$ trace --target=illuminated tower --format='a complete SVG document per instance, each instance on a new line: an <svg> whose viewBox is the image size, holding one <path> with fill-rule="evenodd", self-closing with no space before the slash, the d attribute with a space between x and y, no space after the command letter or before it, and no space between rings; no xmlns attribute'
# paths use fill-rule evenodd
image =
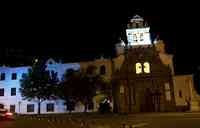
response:
<svg viewBox="0 0 200 128"><path fill-rule="evenodd" d="M135 15L130 21L130 22L127 27L129 28L127 29L126 30L126 34L128 42L128 46L133 46L131 47L142 45L151 45L150 32L149 34L150 26L149 28L145 22L144 24L144 19L138 15Z"/></svg>

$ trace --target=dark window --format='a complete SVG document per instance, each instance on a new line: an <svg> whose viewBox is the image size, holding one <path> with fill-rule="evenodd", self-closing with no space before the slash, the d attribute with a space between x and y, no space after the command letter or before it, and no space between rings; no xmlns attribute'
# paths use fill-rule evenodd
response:
<svg viewBox="0 0 200 128"><path fill-rule="evenodd" d="M11 96L15 96L16 94L16 88L11 88Z"/></svg>
<svg viewBox="0 0 200 128"><path fill-rule="evenodd" d="M47 112L54 112L54 104L53 103L49 103L48 105L47 103Z"/></svg>
<svg viewBox="0 0 200 128"><path fill-rule="evenodd" d="M12 80L16 80L17 78L17 73L12 73Z"/></svg>
<svg viewBox="0 0 200 128"><path fill-rule="evenodd" d="M183 91L179 90L179 97L182 98L182 92Z"/></svg>
<svg viewBox="0 0 200 128"><path fill-rule="evenodd" d="M5 80L5 73L1 73L0 80Z"/></svg>
<svg viewBox="0 0 200 128"><path fill-rule="evenodd" d="M142 32L140 35L140 41L144 41L144 37Z"/></svg>
<svg viewBox="0 0 200 128"><path fill-rule="evenodd" d="M133 38L135 42L139 41L137 39L137 35L135 34L133 34Z"/></svg>
<svg viewBox="0 0 200 128"><path fill-rule="evenodd" d="M4 88L1 88L0 91L0 96L4 96Z"/></svg>
<svg viewBox="0 0 200 128"><path fill-rule="evenodd" d="M0 104L0 109L3 109L4 107L4 105L2 104Z"/></svg>
<svg viewBox="0 0 200 128"><path fill-rule="evenodd" d="M106 73L106 69L104 65L103 64L100 68L100 74L103 75Z"/></svg>
<svg viewBox="0 0 200 128"><path fill-rule="evenodd" d="M53 64L53 62L51 61L49 61L49 64Z"/></svg>
<svg viewBox="0 0 200 128"><path fill-rule="evenodd" d="M27 112L34 112L34 104L27 104Z"/></svg>
<svg viewBox="0 0 200 128"><path fill-rule="evenodd" d="M22 78L25 78L27 75L27 73L22 73Z"/></svg>
<svg viewBox="0 0 200 128"><path fill-rule="evenodd" d="M136 23L136 28L139 28L139 23Z"/></svg>
<svg viewBox="0 0 200 128"><path fill-rule="evenodd" d="M15 110L15 105L10 105L10 112L13 112L14 114Z"/></svg>

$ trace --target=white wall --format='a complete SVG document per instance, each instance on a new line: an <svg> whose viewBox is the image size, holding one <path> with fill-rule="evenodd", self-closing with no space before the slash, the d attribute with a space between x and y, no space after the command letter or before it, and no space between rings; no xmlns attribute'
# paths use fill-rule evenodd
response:
<svg viewBox="0 0 200 128"><path fill-rule="evenodd" d="M0 73L5 73L5 80L0 80L0 88L4 88L4 96L0 96L0 104L3 104L6 109L10 110L10 105L15 105L15 109L16 113L30 114L37 113L37 106L38 108L37 102L31 101L23 100L19 91L20 85L20 79L22 78L22 74L25 73L27 73L30 66L26 66L24 67L0 67ZM78 63L69 63L65 64L57 63L53 62L53 64L47 64L47 70L52 70L58 73L58 77L60 80L62 79L64 74L67 69L72 68L76 70L80 68L80 64ZM55 113L65 112L64 100L53 100L51 101L46 101L42 102L41 107L41 113L52 113L50 112L46 112L46 104L49 103L54 103L54 107ZM34 104L34 112L32 113L27 113L27 104ZM16 96L11 96L11 88L16 88ZM12 80L11 77L12 73L17 73L17 78L16 80Z"/></svg>
<svg viewBox="0 0 200 128"><path fill-rule="evenodd" d="M176 106L182 106L187 105L186 101L189 100L190 104L190 111L200 111L200 95L198 95L194 87L193 76L191 75L177 75L179 76L175 76L175 84L174 88L175 96ZM183 91L182 92L183 98L179 97L179 90Z"/></svg>

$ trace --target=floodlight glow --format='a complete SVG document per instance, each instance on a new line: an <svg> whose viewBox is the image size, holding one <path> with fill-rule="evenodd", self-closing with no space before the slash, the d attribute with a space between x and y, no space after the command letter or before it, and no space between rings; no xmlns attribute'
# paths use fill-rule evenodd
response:
<svg viewBox="0 0 200 128"><path fill-rule="evenodd" d="M38 59L35 59L35 63L39 62L38 61Z"/></svg>

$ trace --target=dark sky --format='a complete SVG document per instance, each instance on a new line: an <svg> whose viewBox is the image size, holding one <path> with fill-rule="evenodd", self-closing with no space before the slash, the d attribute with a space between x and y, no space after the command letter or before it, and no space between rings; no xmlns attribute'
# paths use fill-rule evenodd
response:
<svg viewBox="0 0 200 128"><path fill-rule="evenodd" d="M49 56L65 58L65 60L72 61L76 61L80 58L84 59L93 58L102 54L109 55L113 53L113 46L117 41L118 36L123 36L124 34L126 25L129 19L136 13L144 16L151 28L152 35L160 34L161 38L165 40L166 43L167 51L175 55L175 64L177 72L191 72L193 67L199 64L198 59L194 58L198 56L198 36L199 23L198 14L199 10L194 5L196 4L183 3L179 4L159 2L161 3L136 3L132 1L130 2L115 2L111 3L101 2L102 3L94 2L83 2L59 4L50 3L50 4L41 4L23 6L13 8L9 7L3 10L1 28L1 59L1 63L10 63L15 64L17 59L18 63L26 62L30 62L30 58L40 56ZM15 56L19 54L22 56Z"/></svg>

